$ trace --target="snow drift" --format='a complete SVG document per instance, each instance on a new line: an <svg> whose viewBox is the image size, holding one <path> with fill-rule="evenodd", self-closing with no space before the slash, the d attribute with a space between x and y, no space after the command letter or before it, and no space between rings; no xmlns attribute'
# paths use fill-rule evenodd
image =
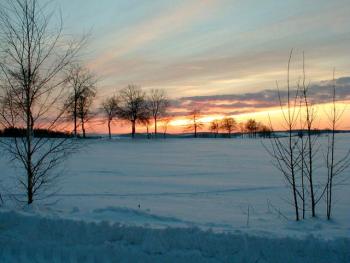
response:
<svg viewBox="0 0 350 263"><path fill-rule="evenodd" d="M304 262L314 263L345 262L350 262L350 240L345 238L338 238L331 240L318 239L311 236L303 239L295 238L283 238L256 236L251 236L238 231L234 233L215 233L194 228L175 228L157 229L106 223L108 222L93 223L55 218L48 218L35 215L28 215L15 212L1 212L0 217L1 226L0 231L0 262L111 262L247 262L283 262L287 263Z"/></svg>

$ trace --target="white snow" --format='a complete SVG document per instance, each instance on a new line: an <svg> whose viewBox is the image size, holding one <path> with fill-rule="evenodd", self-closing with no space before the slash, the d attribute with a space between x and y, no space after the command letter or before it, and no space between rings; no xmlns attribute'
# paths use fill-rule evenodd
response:
<svg viewBox="0 0 350 263"><path fill-rule="evenodd" d="M4 263L21 262L118 262L243 262L283 262L287 263L304 262L313 263L348 262L350 255L349 249L350 244L349 239L338 238L332 241L320 240L310 236L304 239L256 237L237 231L232 234L215 233L194 228L176 228L156 229L116 224L111 225L105 222L99 224L57 219L51 219L35 216L26 216L11 212L2 212L0 216L0 222L7 222L1 224L0 237L0 262Z"/></svg>
<svg viewBox="0 0 350 263"><path fill-rule="evenodd" d="M65 164L59 184L61 190L51 198L37 202L35 207L19 211L19 207L8 201L0 214L0 262L350 262L350 214L349 181L344 181L336 190L334 212L334 219L330 221L325 220L323 202L318 208L318 218L297 223L293 221L293 210L289 203L290 194L281 176L273 166L262 145L269 140L239 139L192 139L142 140L117 139L113 140L86 140L85 147ZM14 187L13 175L19 172L4 158L0 161L1 184L20 197L19 192ZM350 146L350 135L339 135L339 154L346 152ZM323 158L320 154L317 181L322 181L324 175Z"/></svg>

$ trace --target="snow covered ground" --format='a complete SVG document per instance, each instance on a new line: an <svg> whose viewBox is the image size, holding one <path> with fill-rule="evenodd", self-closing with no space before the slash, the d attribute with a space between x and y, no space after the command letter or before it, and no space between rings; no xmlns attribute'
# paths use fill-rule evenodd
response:
<svg viewBox="0 0 350 263"><path fill-rule="evenodd" d="M49 199L41 201L34 207L17 212L18 208L9 203L0 214L0 262L79 262L350 262L350 209L349 180L337 187L334 220L327 222L322 203L318 209L319 218L306 220L299 223L293 222L293 210L289 203L289 193L280 174L272 165L261 142L268 144L268 140L236 139L189 139L145 140L113 139L115 140L86 140L85 147L65 164L59 185L62 190ZM0 163L2 185L12 186L11 175L19 173L3 158ZM350 135L339 135L339 153L345 153L350 146ZM317 181L321 181L324 174L323 158L320 154Z"/></svg>

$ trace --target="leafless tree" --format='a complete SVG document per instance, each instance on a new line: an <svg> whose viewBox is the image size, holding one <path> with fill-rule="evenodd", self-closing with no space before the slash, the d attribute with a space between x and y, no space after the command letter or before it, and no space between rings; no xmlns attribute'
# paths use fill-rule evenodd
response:
<svg viewBox="0 0 350 263"><path fill-rule="evenodd" d="M95 90L90 88L91 89L84 89L84 90L80 95L77 102L77 115L80 121L82 133L83 133L83 138L86 138L86 133L85 124L90 120L93 115L91 111L91 107L94 99L96 95L96 91Z"/></svg>
<svg viewBox="0 0 350 263"><path fill-rule="evenodd" d="M169 126L172 119L172 117L170 116L165 116L167 117L163 117L161 120L163 128L163 137L165 140L167 132Z"/></svg>
<svg viewBox="0 0 350 263"><path fill-rule="evenodd" d="M105 99L102 103L102 109L106 119L107 119L107 123L108 129L109 139L111 139L111 124L114 119L115 118L116 118L118 111L118 100L116 96L112 96L112 97Z"/></svg>
<svg viewBox="0 0 350 263"><path fill-rule="evenodd" d="M316 206L319 200L321 199L322 195L318 198L315 196L314 181L314 158L317 152L316 145L318 138L319 137L314 135L314 124L316 117L316 112L315 108L311 103L309 96L309 86L311 85L306 84L305 69L305 63L304 52L303 55L303 79L301 89L301 96L304 101L304 106L306 113L305 119L305 123L307 134L307 139L306 143L307 145L305 150L306 152L306 161L305 165L306 173L309 183L309 190L311 202L311 207L312 217L316 217Z"/></svg>
<svg viewBox="0 0 350 263"><path fill-rule="evenodd" d="M249 133L249 137L253 137L255 138L258 131L259 125L257 121L253 119L249 119L249 121L248 119L245 125L245 130Z"/></svg>
<svg viewBox="0 0 350 263"><path fill-rule="evenodd" d="M298 149L299 137L292 134L297 124L299 113L298 107L299 88L297 87L294 95L291 90L290 79L290 66L293 50L291 50L287 67L287 95L286 102L283 103L278 84L277 82L277 88L281 110L284 122L284 127L288 134L287 138L281 138L277 136L274 136L271 141L271 149L266 148L274 160L274 164L282 174L288 186L290 186L292 194L292 201L295 211L295 217L296 221L300 221L299 210L299 199L301 196L297 184L297 177L300 167L300 155Z"/></svg>
<svg viewBox="0 0 350 263"><path fill-rule="evenodd" d="M300 143L298 145L300 156L300 168L301 176L300 174L301 180L301 190L302 214L302 218L305 219L306 209L306 192L307 194L306 187L306 172L307 174L306 167L306 158L307 140L305 140L304 129L305 131L305 122L302 114L299 114L300 130L298 135L300 139ZM301 96L300 101L299 107L302 111L303 105L303 101L305 100Z"/></svg>
<svg viewBox="0 0 350 263"><path fill-rule="evenodd" d="M204 125L203 123L199 121L199 119L201 115L201 113L199 109L194 109L194 110L190 112L189 119L190 119L190 123L186 128L186 130L195 132L194 133L194 137L197 138L198 136L198 132Z"/></svg>
<svg viewBox="0 0 350 263"><path fill-rule="evenodd" d="M266 138L271 138L272 134L272 129L269 127L261 123L259 123L258 128L259 126L258 130L260 134L261 137Z"/></svg>
<svg viewBox="0 0 350 263"><path fill-rule="evenodd" d="M246 126L244 122L240 122L239 124L238 122L238 127L241 134L242 139L243 138L245 133L246 133Z"/></svg>
<svg viewBox="0 0 350 263"><path fill-rule="evenodd" d="M216 138L219 132L220 128L220 122L217 120L213 120L210 124L209 129L214 135L215 139Z"/></svg>
<svg viewBox="0 0 350 263"><path fill-rule="evenodd" d="M150 130L151 120L150 118L145 118L143 122L142 122L146 127L146 129L147 139L151 139L151 134Z"/></svg>
<svg viewBox="0 0 350 263"><path fill-rule="evenodd" d="M237 125L237 123L235 119L231 117L229 118L225 118L221 120L220 127L226 131L229 138L231 138L231 134L234 129L236 129Z"/></svg>
<svg viewBox="0 0 350 263"><path fill-rule="evenodd" d="M336 149L336 130L343 114L344 110L339 110L336 105L336 92L335 77L335 73L333 70L333 83L331 91L332 105L331 112L327 114L330 124L330 128L331 132L328 138L327 152L326 156L327 172L326 198L326 209L327 219L330 220L332 213L333 196L334 180L340 176L350 165L350 150L342 158L337 160L335 155Z"/></svg>
<svg viewBox="0 0 350 263"><path fill-rule="evenodd" d="M164 90L154 89L152 90L151 90L149 95L148 97L148 101L150 113L151 114L154 121L154 134L156 138L157 136L157 125L158 119L165 115L166 111L169 106L169 101Z"/></svg>
<svg viewBox="0 0 350 263"><path fill-rule="evenodd" d="M136 137L135 136L136 130L136 123L143 123L147 119L149 119L149 112L145 94L140 87L133 85L129 85L120 91L118 96L120 101L117 115L121 120L125 120L130 122L132 127L132 138Z"/></svg>
<svg viewBox="0 0 350 263"><path fill-rule="evenodd" d="M64 107L67 109L69 116L73 119L74 125L74 136L77 137L77 132L79 115L80 113L80 119L84 109L80 108L87 102L86 96L88 95L92 96L95 92L96 84L97 81L95 77L90 71L79 64L73 64L67 71L67 83L68 87L72 90L69 99Z"/></svg>
<svg viewBox="0 0 350 263"><path fill-rule="evenodd" d="M0 141L13 160L23 167L26 177L19 177L19 183L26 191L26 202L31 205L39 193L47 191L55 178L53 171L64 159L72 149L72 141L66 138L54 139L36 136L36 129L43 128L50 130L57 129L62 124L63 116L62 106L65 95L64 84L67 80L63 73L70 63L75 59L83 41L73 41L69 42L63 34L62 17L56 26L54 20L54 12L49 9L50 5L40 6L38 0L3 0L0 5L0 56L1 100L1 122L6 127L15 127L24 128L25 135Z"/></svg>

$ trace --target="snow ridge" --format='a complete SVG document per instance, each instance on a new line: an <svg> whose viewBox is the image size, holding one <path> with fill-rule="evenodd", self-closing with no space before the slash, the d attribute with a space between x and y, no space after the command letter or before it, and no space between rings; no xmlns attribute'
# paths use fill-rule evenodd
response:
<svg viewBox="0 0 350 263"><path fill-rule="evenodd" d="M292 238L269 238L261 236L251 236L238 231L232 234L204 231L197 228L176 228L156 229L134 226L126 226L119 224L110 224L106 222L97 223L54 218L43 217L36 215L28 215L15 212L0 212L0 262L6 263L11 262L129 262L258 262L268 262L272 263L283 262L287 263L304 262L316 263L343 262L350 262L350 239L344 238L338 238L331 240L324 240L310 236L304 239Z"/></svg>

